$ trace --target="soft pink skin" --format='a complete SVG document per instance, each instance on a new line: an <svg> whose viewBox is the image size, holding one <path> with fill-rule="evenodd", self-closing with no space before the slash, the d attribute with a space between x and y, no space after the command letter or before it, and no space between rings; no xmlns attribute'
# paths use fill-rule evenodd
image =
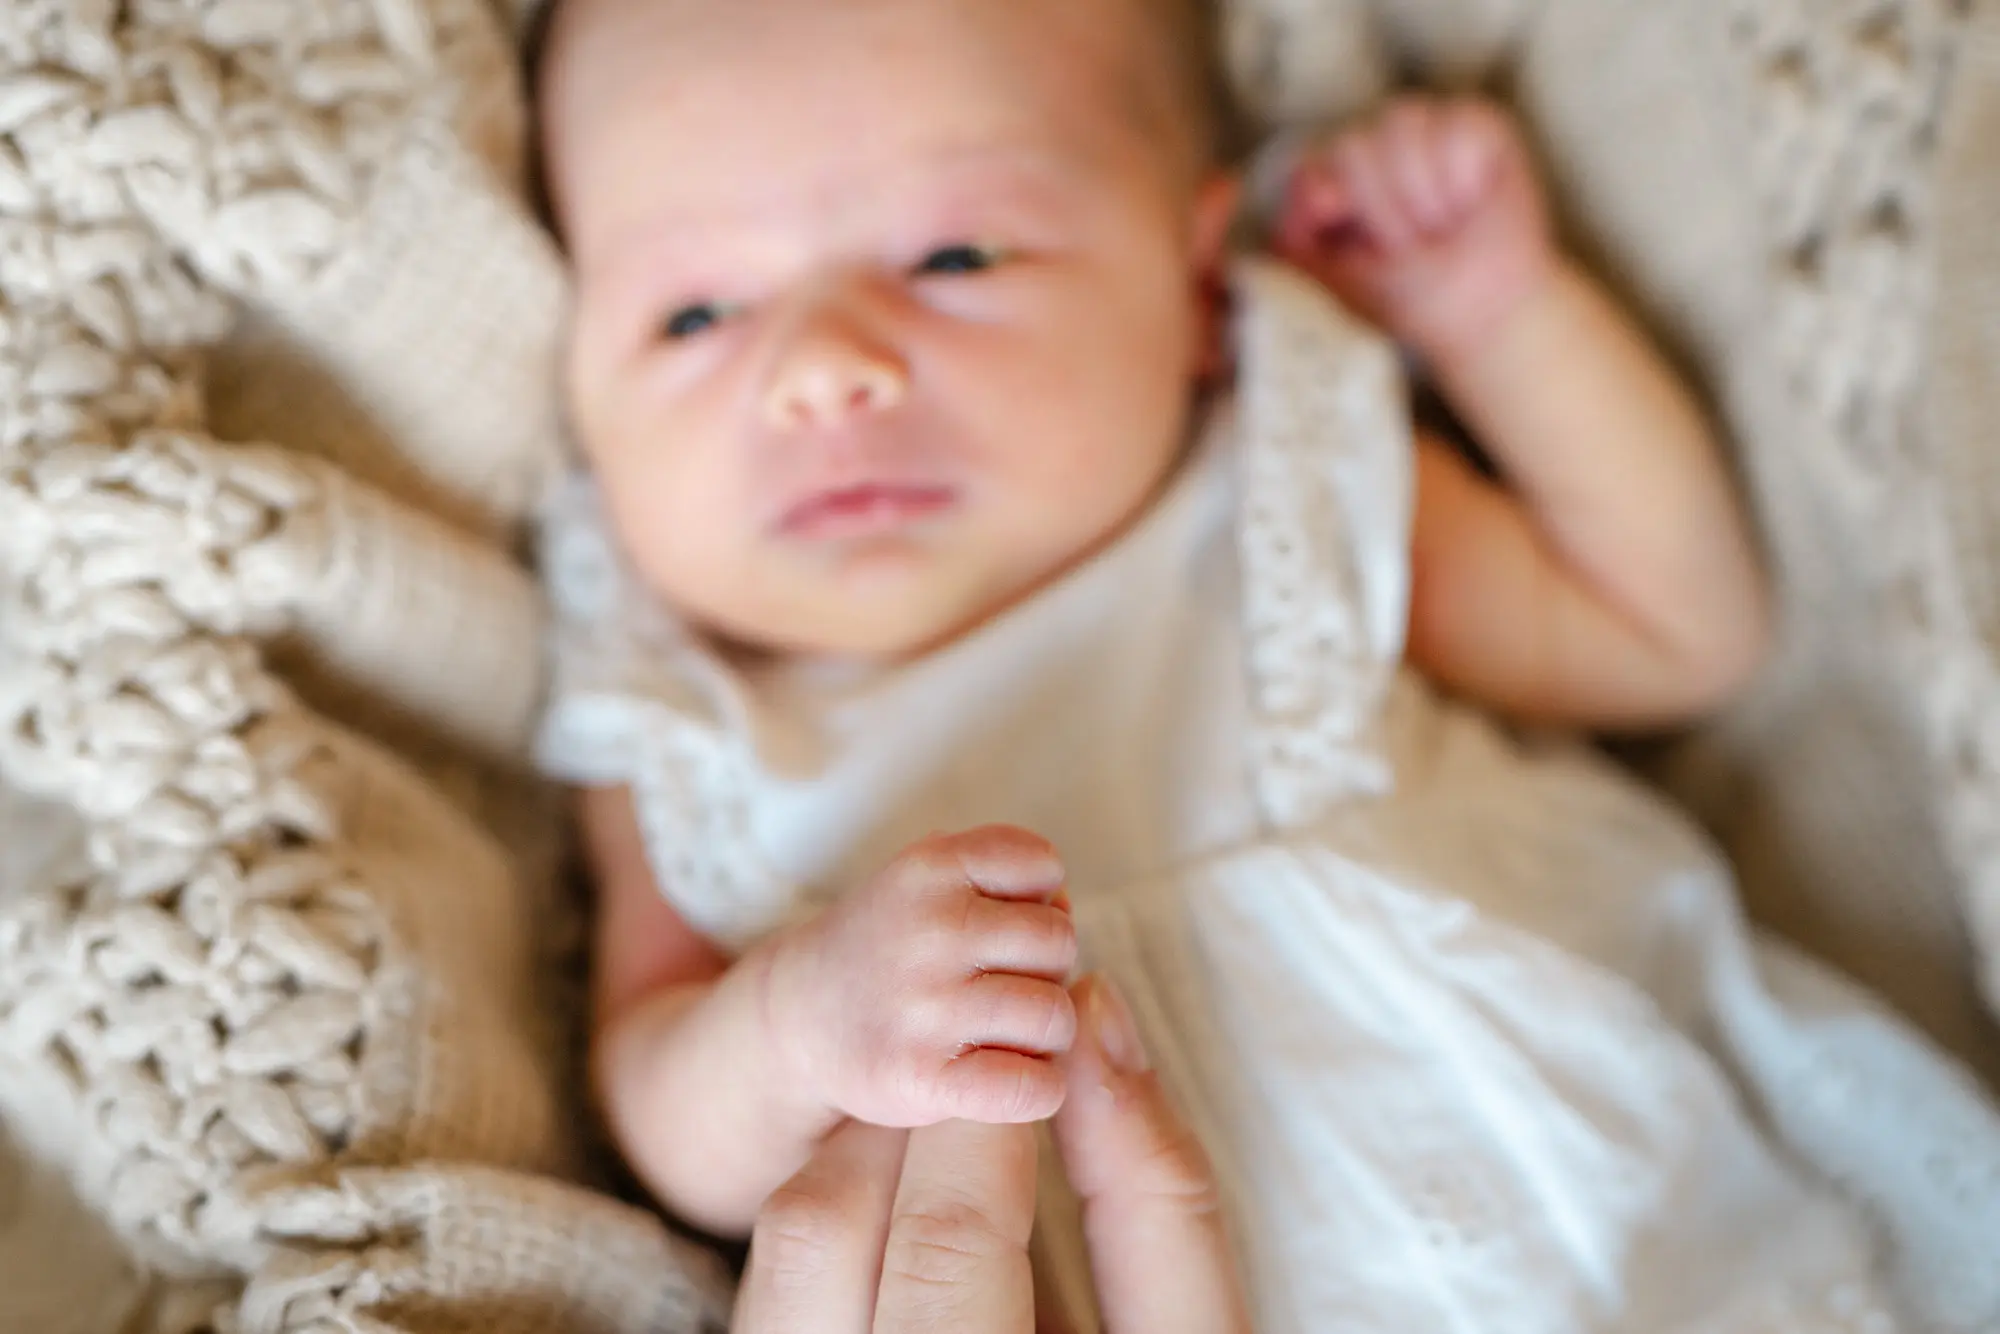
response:
<svg viewBox="0 0 2000 1334"><path fill-rule="evenodd" d="M1308 153L1291 182L1277 230L1280 252L1334 291L1350 307L1430 359L1449 359L1478 344L1547 281L1558 260L1546 210L1523 145L1503 113L1486 103L1409 98L1393 103L1375 119L1347 130Z"/></svg>
<svg viewBox="0 0 2000 1334"><path fill-rule="evenodd" d="M551 51L543 98L554 200L575 262L578 296L567 374L573 419L627 553L655 590L704 632L779 657L895 662L950 641L1101 550L1143 512L1181 457L1196 382L1218 361L1210 323L1230 197L1226 182L1196 182L1123 96L1143 5L1114 0L567 0ZM1497 487L1433 441L1419 441L1410 646L1413 663L1453 690L1518 716L1609 727L1680 721L1728 696L1758 659L1762 621L1756 566L1700 413L1640 334L1555 246L1522 146L1498 112L1471 104L1405 102L1311 155L1292 184L1279 231L1282 252L1426 358L1434 379L1507 474ZM584 814L601 886L597 1072L619 1141L655 1194L696 1224L736 1233L844 1117L894 1126L1037 1120L1056 1110L1077 1016L1061 984L1076 955L1054 850L1020 830L984 830L922 842L817 918L732 961L693 932L654 886L628 801L587 793ZM932 270L940 250L973 246L994 261L974 274ZM663 338L675 313L713 302L715 321Z"/></svg>
<svg viewBox="0 0 2000 1334"><path fill-rule="evenodd" d="M1410 661L1438 684L1517 719L1617 730L1679 726L1731 700L1757 672L1770 643L1764 579L1715 437L1699 404L1639 326L1576 261L1560 252L1526 144L1505 112L1481 102L1407 98L1310 150L1290 183L1277 228L1280 251L1421 357L1428 379L1484 448L1501 481L1479 476L1449 445L1419 436L1408 648Z"/></svg>
<svg viewBox="0 0 2000 1334"><path fill-rule="evenodd" d="M1076 961L1077 941L1063 894L1064 872L1052 846L1023 830L995 827L921 841L806 927L785 936L771 954L768 988L769 1041L786 1056L808 1096L842 1116L891 1127L915 1127L957 1118L998 1123L1036 1121L1053 1114L1062 1098L1062 1074L1046 1058L1067 1050L1076 1033L1076 1015L1064 985Z"/></svg>
<svg viewBox="0 0 2000 1334"><path fill-rule="evenodd" d="M734 642L783 653L898 659L944 642L1030 593L1115 537L1158 491L1184 444L1195 381L1208 359L1205 306L1229 205L1222 187L1201 185L1132 103L1143 7L1128 0L732 0L566 0L543 81L550 186L578 279L567 375L571 415L625 550L653 588L696 624ZM832 491L907 484L949 492L949 502L857 523L789 524L784 519ZM981 272L930 272L926 260L968 245L995 259ZM716 310L698 331L667 338L661 328L694 305Z"/></svg>
<svg viewBox="0 0 2000 1334"><path fill-rule="evenodd" d="M602 889L597 1076L613 1128L637 1172L682 1218L720 1234L746 1233L767 1196L805 1163L822 1140L848 1119L912 1129L954 1120L1022 1124L1051 1116L1063 1101L1062 1055L1076 1038L1077 1014L1064 985L1077 960L1077 943L1063 887L1064 869L1045 840L1001 826L925 839L814 919L773 936L733 963L700 941L650 888L642 861L614 861L621 825L598 823L605 808L586 798Z"/></svg>
<svg viewBox="0 0 2000 1334"><path fill-rule="evenodd" d="M1181 130L1162 131L1165 75L1145 3L1113 0L565 0L551 35L540 98L551 199L573 263L576 299L566 372L571 418L626 554L658 595L715 638L776 656L895 662L950 640L1058 577L1120 534L1160 490L1182 453L1199 379L1215 364L1211 305L1233 195L1228 181L1196 179ZM942 1119L1033 1120L1054 1112L1075 1017L1061 984L1075 954L1052 851L1018 831L980 831L919 845L818 919L731 963L660 902L625 801L613 794L583 803L601 887L598 1076L619 1141L653 1190L693 1222L736 1232L842 1116L908 1127Z"/></svg>

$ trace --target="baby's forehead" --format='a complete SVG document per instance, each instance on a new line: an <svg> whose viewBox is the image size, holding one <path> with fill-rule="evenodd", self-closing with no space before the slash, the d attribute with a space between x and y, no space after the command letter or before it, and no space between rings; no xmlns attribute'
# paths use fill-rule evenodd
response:
<svg viewBox="0 0 2000 1334"><path fill-rule="evenodd" d="M590 77L610 67L641 60L667 78L678 55L688 61L721 62L736 70L774 64L796 57L796 46L781 39L806 28L837 36L842 29L894 27L898 38L887 45L886 58L922 59L931 43L955 38L1092 57L1099 65L1099 85L1105 97L1119 96L1135 73L1159 74L1190 41L1189 27L1171 16L1188 12L1202 0L545 0L529 39L529 74L538 94L546 90L553 69L569 77Z"/></svg>
<svg viewBox="0 0 2000 1334"><path fill-rule="evenodd" d="M1115 151L1168 152L1148 107L1161 82L1135 77L1134 41L1124 25L1172 0L562 0L538 82L546 190L560 215L581 195L624 190L614 179L633 174L636 154L650 171L688 170L697 189L755 170L794 175L908 142L930 147L927 131L1006 134L1009 122L1047 139L1127 145Z"/></svg>

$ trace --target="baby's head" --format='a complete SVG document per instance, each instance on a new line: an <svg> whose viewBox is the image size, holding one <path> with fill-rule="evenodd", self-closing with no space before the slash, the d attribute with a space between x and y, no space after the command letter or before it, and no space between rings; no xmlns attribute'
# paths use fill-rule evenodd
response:
<svg viewBox="0 0 2000 1334"><path fill-rule="evenodd" d="M567 371L572 420L628 552L650 584L698 625L734 640L783 652L896 658L942 642L1017 600L1115 536L1152 499L1178 457L1206 344L1201 290L1213 274L1228 216L1227 188L1209 176L1211 132L1189 0L561 0L537 76L548 199L576 269L577 305Z"/></svg>

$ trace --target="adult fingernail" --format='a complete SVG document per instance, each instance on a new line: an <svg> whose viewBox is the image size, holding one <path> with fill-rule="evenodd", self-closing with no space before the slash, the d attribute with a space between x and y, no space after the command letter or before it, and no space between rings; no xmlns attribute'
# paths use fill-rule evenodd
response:
<svg viewBox="0 0 2000 1334"><path fill-rule="evenodd" d="M1108 1064L1118 1073L1127 1075L1140 1073L1150 1069L1150 1062L1143 1045L1131 1010L1116 988L1107 980L1100 978L1091 983L1088 1005L1088 1015L1091 1031Z"/></svg>

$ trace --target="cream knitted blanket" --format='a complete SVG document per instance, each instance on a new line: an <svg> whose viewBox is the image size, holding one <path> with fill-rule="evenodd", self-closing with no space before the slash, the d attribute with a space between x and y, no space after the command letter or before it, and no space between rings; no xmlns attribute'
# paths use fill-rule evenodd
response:
<svg viewBox="0 0 2000 1334"><path fill-rule="evenodd" d="M714 1267L642 1215L571 1185L578 1141L548 941L561 936L546 801L513 765L539 687L538 603L512 552L551 461L559 269L518 202L520 116L506 0L6 0L0 7L0 778L48 805L0 798L0 1125L0 1330L696 1330L723 1313ZM2000 491L1984 446L2000 404L2000 2L1982 0L1234 0L1230 57L1266 124L1310 123L1375 96L1394 70L1507 91L1538 131L1574 232L1697 370L1736 441L1786 598L1785 653L1754 700L1713 732L1658 758L1661 775L1712 819L1765 916L1876 985L1992 1075L2000 1048L1975 999L1979 961L2000 962L2000 690L1989 642L2000 626Z"/></svg>
<svg viewBox="0 0 2000 1334"><path fill-rule="evenodd" d="M483 0L7 0L0 12L0 768L7 781L74 815L81 841L44 873L8 884L0 910L0 1117L28 1160L55 1168L118 1241L138 1328L681 1330L713 1306L714 1276L645 1216L564 1186L578 1140L544 964L554 898L552 807L512 765L539 690L539 597L511 550L551 459L559 266L516 198L522 129L509 15ZM56 1326L73 1311L48 1272L17 1276L3 1254L0 1307L29 1329Z"/></svg>

